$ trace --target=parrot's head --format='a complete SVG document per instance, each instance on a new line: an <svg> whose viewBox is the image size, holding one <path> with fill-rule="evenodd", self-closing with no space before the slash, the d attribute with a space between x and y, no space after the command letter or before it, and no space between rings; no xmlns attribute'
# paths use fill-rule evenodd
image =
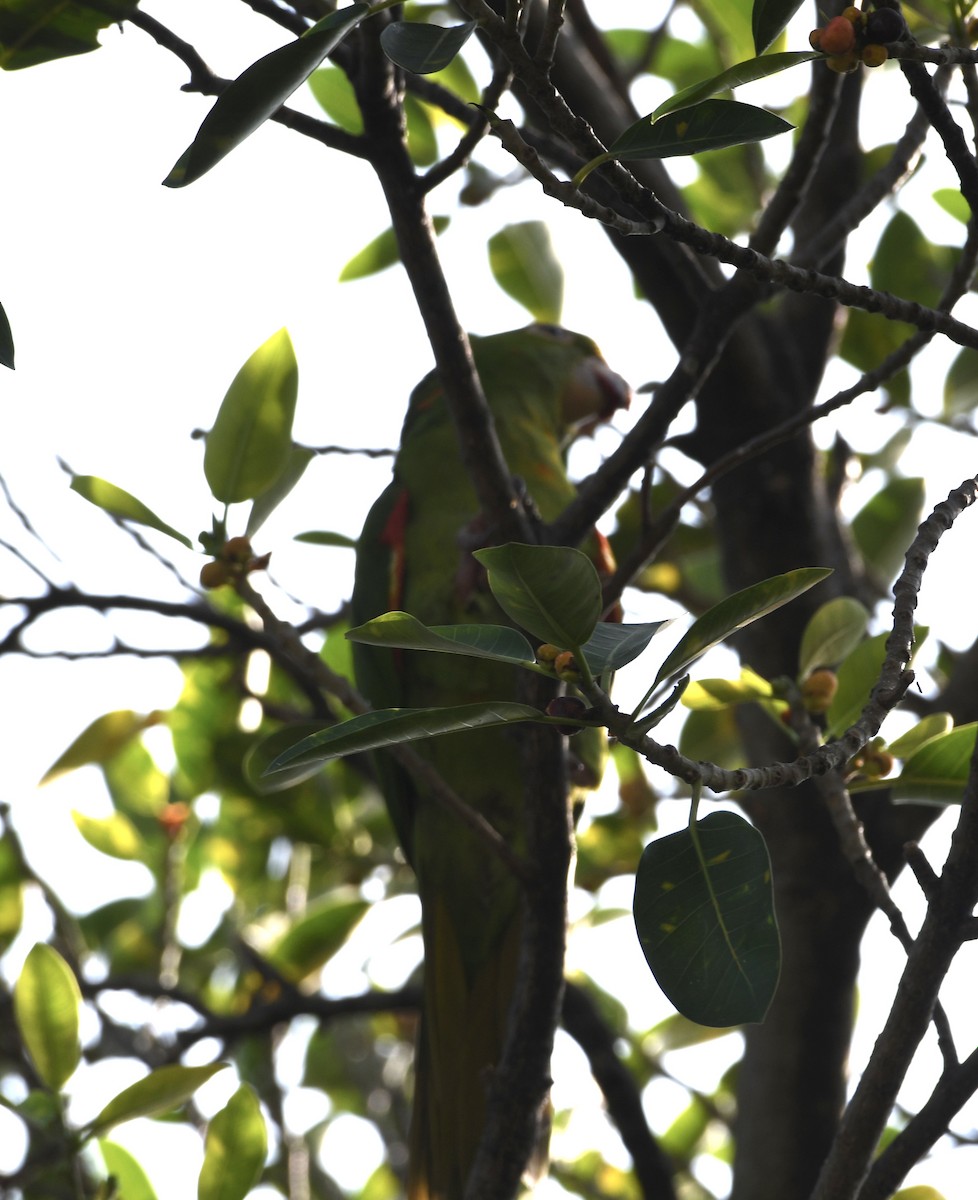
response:
<svg viewBox="0 0 978 1200"><path fill-rule="evenodd" d="M625 379L609 367L596 344L591 338L555 325L539 323L526 327L526 335L538 342L540 357L551 357L564 380L560 395L560 418L564 427L566 440L588 435L599 425L609 421L619 409L629 408L632 392Z"/></svg>

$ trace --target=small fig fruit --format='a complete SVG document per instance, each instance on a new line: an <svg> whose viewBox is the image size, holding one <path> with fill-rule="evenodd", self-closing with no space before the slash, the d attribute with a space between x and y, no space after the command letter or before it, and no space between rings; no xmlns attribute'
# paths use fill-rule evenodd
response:
<svg viewBox="0 0 978 1200"><path fill-rule="evenodd" d="M201 586L206 589L212 590L222 586L229 581L231 572L227 563L220 560L212 560L204 564L201 569L199 579Z"/></svg>
<svg viewBox="0 0 978 1200"><path fill-rule="evenodd" d="M820 47L821 51L832 56L846 55L855 45L856 35L853 23L841 16L832 19L821 29Z"/></svg>
<svg viewBox="0 0 978 1200"><path fill-rule="evenodd" d="M823 713L827 711L831 704L838 689L838 678L834 671L824 668L813 671L802 683L800 689L803 702L807 711L813 713Z"/></svg>
<svg viewBox="0 0 978 1200"><path fill-rule="evenodd" d="M547 716L565 719L569 718L580 720L587 711L587 707L581 699L571 696L558 696L551 700L546 707L545 712ZM571 736L580 732L582 727L575 725L558 726L559 732L567 736Z"/></svg>

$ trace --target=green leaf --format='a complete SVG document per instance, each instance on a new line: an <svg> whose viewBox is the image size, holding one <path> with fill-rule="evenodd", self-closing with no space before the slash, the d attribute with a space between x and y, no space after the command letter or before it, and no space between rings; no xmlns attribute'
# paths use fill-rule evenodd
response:
<svg viewBox="0 0 978 1200"><path fill-rule="evenodd" d="M728 812L717 812L696 823L695 834L689 829L655 840L644 850L636 876L634 914L639 940L656 981L681 1014L703 1025L721 1027L762 1021L776 990L780 967L780 941L774 913L769 859L763 837L744 818Z"/></svg>
<svg viewBox="0 0 978 1200"><path fill-rule="evenodd" d="M164 187L182 187L198 179L267 120L322 63L326 57L370 11L369 4L358 2L336 11L316 23L300 37L256 61L225 89L203 121L193 142L178 160L164 181Z"/></svg>
<svg viewBox="0 0 978 1200"><path fill-rule="evenodd" d="M253 502L245 533L250 537L256 533L271 514L293 489L299 481L315 455L314 451L304 447L293 445L284 469L269 489L261 493Z"/></svg>
<svg viewBox="0 0 978 1200"><path fill-rule="evenodd" d="M830 568L811 567L798 569L761 581L726 598L696 620L662 665L656 677L656 684L680 674L710 649L738 630L782 606L827 577L831 572Z"/></svg>
<svg viewBox="0 0 978 1200"><path fill-rule="evenodd" d="M723 91L779 73L794 66L822 57L818 51L787 52L757 57L735 65L708 79L684 89L659 105L652 113L650 119L656 121L667 113L690 107Z"/></svg>
<svg viewBox="0 0 978 1200"><path fill-rule="evenodd" d="M673 623L671 619L661 621L631 624L599 621L588 641L581 648L581 652L594 676L616 671L639 657L647 647L653 636Z"/></svg>
<svg viewBox="0 0 978 1200"><path fill-rule="evenodd" d="M804 678L814 669L820 667L835 668L859 644L865 635L870 615L864 606L856 600L848 597L837 597L823 604L813 615L803 632L799 654L799 678Z"/></svg>
<svg viewBox="0 0 978 1200"><path fill-rule="evenodd" d="M931 713L887 746L890 752L898 758L906 760L926 743L936 737L946 735L953 727L953 719L951 714L945 712Z"/></svg>
<svg viewBox="0 0 978 1200"><path fill-rule="evenodd" d="M416 74L429 74L445 68L451 63L479 24L474 20L455 26L447 27L419 22L397 21L385 26L380 36L381 46L388 58L403 69Z"/></svg>
<svg viewBox="0 0 978 1200"><path fill-rule="evenodd" d="M563 270L554 253L548 225L541 221L528 221L508 225L490 238L488 245L490 269L496 281L505 292L529 311L535 321L556 324L560 321L563 301L564 281Z"/></svg>
<svg viewBox="0 0 978 1200"><path fill-rule="evenodd" d="M716 679L706 679L691 682L684 691L682 701L685 706L696 711L719 711L729 707L745 703L772 700L775 694L771 683L745 666L738 680Z"/></svg>
<svg viewBox="0 0 978 1200"><path fill-rule="evenodd" d="M921 478L896 478L884 485L853 518L850 528L853 538L878 581L890 583L903 566L906 553L920 523L925 499L925 481Z"/></svg>
<svg viewBox="0 0 978 1200"><path fill-rule="evenodd" d="M7 317L2 305L0 305L0 364L14 370L14 345L12 331Z"/></svg>
<svg viewBox="0 0 978 1200"><path fill-rule="evenodd" d="M49 0L6 0L0 7L0 67L9 70L25 68L60 58L85 53L98 48L98 32L110 25L124 21L136 6L136 0L99 0L94 4L53 2Z"/></svg>
<svg viewBox="0 0 978 1200"><path fill-rule="evenodd" d="M308 531L303 533L295 535L295 540L304 544L351 549L356 549L357 540L341 533L330 531Z"/></svg>
<svg viewBox="0 0 978 1200"><path fill-rule="evenodd" d="M485 625L464 625L426 626L409 614L393 610L346 632L348 640L376 646L432 651L518 664L533 662L534 654L529 642L518 631L507 626Z"/></svg>
<svg viewBox="0 0 978 1200"><path fill-rule="evenodd" d="M978 722L960 726L943 735L931 738L905 760L900 775L883 781L881 785L890 788L893 801L946 805L960 803L968 779L978 731Z"/></svg>
<svg viewBox="0 0 978 1200"><path fill-rule="evenodd" d="M247 752L243 765L246 778L255 790L263 794L282 791L295 786L316 775L321 769L321 764L318 760L289 767L276 768L274 776L269 773L272 763L282 754L310 735L322 733L323 721L303 721L290 724L262 739Z"/></svg>
<svg viewBox="0 0 978 1200"><path fill-rule="evenodd" d="M49 945L37 942L28 954L13 993L14 1015L22 1038L41 1080L53 1091L58 1091L74 1072L80 1060L79 1021L81 994L75 975L60 954Z"/></svg>
<svg viewBox="0 0 978 1200"><path fill-rule="evenodd" d="M971 215L971 207L957 188L943 188L935 191L932 198L944 211L963 224L967 224Z"/></svg>
<svg viewBox="0 0 978 1200"><path fill-rule="evenodd" d="M978 353L965 347L956 355L945 377L943 396L943 415L945 419L951 420L973 413L978 404Z"/></svg>
<svg viewBox="0 0 978 1200"><path fill-rule="evenodd" d="M323 966L347 941L352 931L369 907L355 888L345 888L334 891L310 906L291 925L282 937L270 947L267 953L268 960L286 979L298 983Z"/></svg>
<svg viewBox="0 0 978 1200"><path fill-rule="evenodd" d="M45 773L39 783L47 783L60 775L85 765L95 764L103 765L113 758L145 730L161 721L162 715L158 710L145 715L128 710L118 710L103 715L95 720L80 733Z"/></svg>
<svg viewBox="0 0 978 1200"><path fill-rule="evenodd" d="M157 1200L156 1194L139 1162L126 1149L115 1143L102 1139L98 1144L108 1173L115 1181L119 1200Z"/></svg>
<svg viewBox="0 0 978 1200"><path fill-rule="evenodd" d="M795 13L801 5L802 0L754 0L752 12L752 31L756 53L761 54L773 43L786 27Z"/></svg>
<svg viewBox="0 0 978 1200"><path fill-rule="evenodd" d="M248 1084L242 1084L225 1105L209 1122L205 1140L205 1155L198 1183L198 1200L242 1200L257 1182L261 1174L267 1150L267 1130L256 1094Z"/></svg>
<svg viewBox="0 0 978 1200"><path fill-rule="evenodd" d="M584 553L569 547L542 546L509 543L475 551L474 556L487 569L490 589L502 608L512 620L542 642L552 643L563 649L576 649L589 642L602 611L601 585L596 569Z"/></svg>
<svg viewBox="0 0 978 1200"><path fill-rule="evenodd" d="M525 705L500 701L444 708L376 710L304 738L275 758L266 770L266 775L303 764L322 763L332 758L459 731L494 727L528 721L548 722L539 710Z"/></svg>
<svg viewBox="0 0 978 1200"><path fill-rule="evenodd" d="M835 738L844 733L858 718L869 699L872 688L876 685L885 655L889 633L882 633L860 643L839 666L837 672L838 688L826 715L826 739ZM914 626L915 641L918 646L926 636L927 628Z"/></svg>
<svg viewBox="0 0 978 1200"><path fill-rule="evenodd" d="M573 182L577 187L597 167L608 161L667 157L693 154L767 139L792 129L791 124L766 110L735 101L708 99L694 106L670 113L653 122L651 114L640 119L622 133L603 154L590 161L574 177Z"/></svg>
<svg viewBox="0 0 978 1200"><path fill-rule="evenodd" d="M71 814L76 827L87 842L102 853L122 860L141 861L144 857L144 843L135 826L124 814L117 812L106 818L93 818L74 810Z"/></svg>
<svg viewBox="0 0 978 1200"><path fill-rule="evenodd" d="M309 85L315 99L334 123L348 132L357 135L363 133L363 120L353 87L345 71L338 67L328 66L314 72L309 79Z"/></svg>
<svg viewBox="0 0 978 1200"><path fill-rule="evenodd" d="M224 503L253 499L272 488L289 468L293 447L291 432L298 389L298 369L292 344L287 331L283 327L251 355L235 376L220 407L213 427L207 435L204 462L205 476L215 498Z"/></svg>
<svg viewBox="0 0 978 1200"><path fill-rule="evenodd" d="M401 259L393 227L384 231L354 255L343 267L338 277L338 282L347 282L368 277L397 264ZM436 216L431 219L436 234L441 234L450 225L450 218L446 216Z"/></svg>
<svg viewBox="0 0 978 1200"><path fill-rule="evenodd" d="M98 477L70 472L71 476L71 489L93 504L117 518L131 521L157 530L177 540L189 548L193 546L191 540L158 517L155 513L130 493L115 485Z"/></svg>
<svg viewBox="0 0 978 1200"><path fill-rule="evenodd" d="M145 1077L116 1095L102 1110L85 1132L87 1138L95 1136L120 1123L142 1117L155 1116L179 1107L187 1101L199 1087L219 1071L226 1068L227 1063L215 1063L204 1066L193 1067L169 1065L158 1068Z"/></svg>

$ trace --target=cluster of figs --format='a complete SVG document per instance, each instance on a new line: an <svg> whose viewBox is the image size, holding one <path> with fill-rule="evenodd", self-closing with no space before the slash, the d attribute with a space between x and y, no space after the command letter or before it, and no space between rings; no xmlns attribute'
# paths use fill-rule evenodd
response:
<svg viewBox="0 0 978 1200"><path fill-rule="evenodd" d="M869 13L855 6L849 6L840 15L829 20L826 25L812 31L809 38L812 48L827 55L826 64L830 69L843 74L856 70L860 64L870 67L881 66L888 58L887 46L903 39L908 33L907 25L900 11L894 7L878 7Z"/></svg>

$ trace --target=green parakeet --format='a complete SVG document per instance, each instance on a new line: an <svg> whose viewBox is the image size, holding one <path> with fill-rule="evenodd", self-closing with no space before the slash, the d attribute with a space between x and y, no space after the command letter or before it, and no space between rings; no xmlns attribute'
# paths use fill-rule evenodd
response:
<svg viewBox="0 0 978 1200"><path fill-rule="evenodd" d="M420 795L413 781L388 758L378 762L381 785L406 858L417 874L425 955L423 1008L417 1054L409 1168L408 1200L461 1200L484 1121L488 1078L501 1053L519 946L520 886L482 842L439 804ZM403 609L428 625L479 621L507 624L470 552L485 532L475 493L461 463L454 427L436 373L430 373L412 392L391 483L370 509L358 546L351 618L356 625L392 609ZM533 325L523 329L472 340L473 354L509 470L524 483L545 522L555 519L575 493L565 469L565 450L575 434L589 430L629 402L629 386L607 366L592 340L553 326ZM375 707L429 707L514 697L515 673L501 664L440 654L382 650L354 644L358 684ZM415 744L460 797L479 811L518 850L522 841L523 784L516 736L490 729L454 734Z"/></svg>

